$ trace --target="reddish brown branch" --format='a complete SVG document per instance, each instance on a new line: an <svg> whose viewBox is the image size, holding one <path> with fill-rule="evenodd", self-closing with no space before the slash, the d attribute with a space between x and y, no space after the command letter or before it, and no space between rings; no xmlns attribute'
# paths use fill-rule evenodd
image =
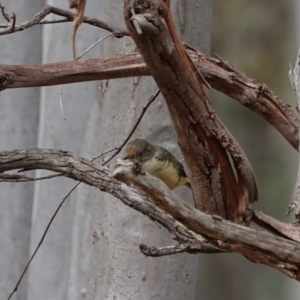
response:
<svg viewBox="0 0 300 300"><path fill-rule="evenodd" d="M220 59L210 57L187 46L187 51L189 55L198 69L213 88L235 99L245 106L261 116L282 134L285 139L298 151L298 120L293 110L286 104L270 89L266 85L258 83L257 81L248 77L229 64ZM106 57L81 61L77 62L77 68L74 68L72 61L40 65L0 65L0 90L11 88L46 86L88 81L150 75L150 73L145 64L141 56L137 53L123 55L117 55Z"/></svg>
<svg viewBox="0 0 300 300"><path fill-rule="evenodd" d="M148 195L149 199L158 206L166 211L177 220L196 232L224 241L223 236L225 232L226 250L233 251L241 253L250 259L251 261L258 262L271 266L291 277L300 280L299 272L299 268L294 265L287 264L284 266L281 264L285 256L278 260L271 249L276 250L271 245L277 238L281 239L282 228L293 230L293 236L299 242L299 232L297 235L298 228L289 224L283 224L276 220L276 224L272 221L270 217L260 213L254 213L259 215L259 221L263 219L263 224L256 223L256 218L248 220L248 227L246 227L226 221L219 216L209 216L201 212L183 201L174 193L164 185L161 181L145 172L138 167L133 163L127 161L117 160L117 163L112 172L114 177L128 184L132 184L137 186ZM242 227L245 231L245 236L241 237L238 233ZM221 227L226 226L226 224L233 226L228 230ZM267 240L270 247L268 249L263 245ZM257 247L251 243L254 241L261 245ZM275 229L274 231L269 228L270 224ZM287 249L282 244L280 249ZM293 245L300 247L298 242ZM216 245L222 245L221 242ZM214 231L217 227L219 229ZM250 247L249 241L252 245Z"/></svg>
<svg viewBox="0 0 300 300"><path fill-rule="evenodd" d="M73 21L72 40L72 47L73 59L76 65L76 62L77 58L76 53L76 46L75 42L76 38L76 33L80 25L82 24L84 16L86 4L86 0L81 0L71 1L69 0L70 8L75 8L77 11L74 17Z"/></svg>
<svg viewBox="0 0 300 300"><path fill-rule="evenodd" d="M289 76L294 93L295 98L297 107L299 114L300 104L300 49L295 64L290 70L289 75ZM298 223L300 223L300 160L299 158L298 165L298 171L296 184L294 190L291 201L288 208L288 215L292 210L294 213ZM299 128L298 135L300 139L300 124L298 124ZM300 155L300 150L299 153Z"/></svg>
<svg viewBox="0 0 300 300"><path fill-rule="evenodd" d="M235 99L255 112L266 120L281 133L294 148L298 151L298 121L292 109L286 104L271 90L267 86L249 78L228 63L223 61L220 57L216 59L211 58L196 50L186 45L187 51L200 72L214 89L218 90ZM73 67L73 62L68 62L35 66L12 66L0 65L0 90L8 88L45 86L96 80L148 75L149 73L139 54L128 55L123 55L105 58L87 60L81 63L76 70ZM31 27L37 24L65 22L67 21L71 22L74 18L74 14L68 11L51 6L47 5L31 19L21 24L14 24L14 32L21 31ZM106 30L112 32L118 37L129 35L127 31L94 18L84 17L83 22ZM42 21L45 17L51 13L67 18L64 20ZM11 33L11 28L12 24L8 24L6 28L0 31L0 35ZM9 15L5 13L3 5L1 7L2 13L10 22Z"/></svg>
<svg viewBox="0 0 300 300"><path fill-rule="evenodd" d="M148 0L140 1L126 0L124 7L125 21L129 32L136 44L150 72L160 89L167 104L173 124L177 134L179 144L187 166L192 175L190 179L192 184L195 202L198 209L213 214L217 214L225 218L234 219L244 214L248 201L253 202L257 200L257 189L251 165L238 144L222 123L212 108L202 86L204 83L203 79L188 56L175 28L169 6L164 0ZM233 166L230 161L229 155L233 162Z"/></svg>
<svg viewBox="0 0 300 300"><path fill-rule="evenodd" d="M0 64L0 91L9 88L36 87L47 86L97 80L121 78L126 77L149 75L149 72L145 66L143 60L139 54L135 53L127 55L114 55L107 57L84 60L77 62L77 66L75 69L73 61L55 63L39 65L6 65Z"/></svg>

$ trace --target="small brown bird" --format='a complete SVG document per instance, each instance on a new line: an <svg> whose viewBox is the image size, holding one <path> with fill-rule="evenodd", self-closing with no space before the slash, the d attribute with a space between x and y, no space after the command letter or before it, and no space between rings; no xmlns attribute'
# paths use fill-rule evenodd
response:
<svg viewBox="0 0 300 300"><path fill-rule="evenodd" d="M127 144L125 148L125 155L124 159L130 160L134 162L139 162L146 171L152 175L160 179L171 189L173 189L181 185L185 185L191 188L189 180L186 174L183 166L170 152L163 148L159 146L153 144L143 139L136 139Z"/></svg>

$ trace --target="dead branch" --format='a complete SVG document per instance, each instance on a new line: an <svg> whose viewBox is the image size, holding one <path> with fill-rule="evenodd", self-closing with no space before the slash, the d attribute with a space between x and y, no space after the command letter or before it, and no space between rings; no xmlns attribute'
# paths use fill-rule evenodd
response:
<svg viewBox="0 0 300 300"><path fill-rule="evenodd" d="M187 51L197 68L213 88L233 98L262 117L281 133L286 140L298 151L298 119L293 110L286 104L270 89L266 85L258 83L257 81L248 77L239 71L227 62L226 63L220 58L212 58L187 46ZM145 64L140 54L134 53L125 55L117 55L106 57L81 61L77 61L77 68L73 68L73 61L39 65L0 65L0 90L10 88L33 87L56 85L78 82L150 75L150 73Z"/></svg>
<svg viewBox="0 0 300 300"><path fill-rule="evenodd" d="M5 12L5 7L1 5L1 2L0 4L0 8L2 15L5 19L7 22L11 22L9 25L8 23L7 30L9 33L13 33L15 31L16 17L15 13L13 11L10 15Z"/></svg>
<svg viewBox="0 0 300 300"><path fill-rule="evenodd" d="M130 132L119 147L117 149L116 147L116 152L108 159L101 165L105 165L109 162L121 152L125 145L129 140L130 139L140 123L145 113L149 107L156 99L160 93L159 89L154 95L151 95L149 99L147 104L144 106L143 107L142 111L137 120L132 128Z"/></svg>
<svg viewBox="0 0 300 300"><path fill-rule="evenodd" d="M60 174L51 175L42 177L35 178L24 175L16 174L4 174L0 173L0 183L3 182L27 182L43 180L50 179L61 176Z"/></svg>
<svg viewBox="0 0 300 300"><path fill-rule="evenodd" d="M74 68L74 62L72 61L38 65L8 65L0 64L0 91L9 88L38 87L45 86L58 85L78 82L99 80L138 76L142 76L149 75L149 72L145 66L143 60L139 54L135 53L127 55L114 55L107 57L77 61L77 68Z"/></svg>
<svg viewBox="0 0 300 300"><path fill-rule="evenodd" d="M69 11L64 10L59 8L47 5L41 9L41 11L36 14L29 20L20 24L14 24L14 27L11 23L7 28L0 30L0 35L10 34L14 32L22 31L38 24L49 14L54 14L59 16L64 17L69 21L73 21L75 15ZM98 27L113 33L118 38L129 35L127 31L123 29L106 23L95 18L83 17L83 23L86 23L96 27Z"/></svg>
<svg viewBox="0 0 300 300"><path fill-rule="evenodd" d="M10 300L14 293L17 292L19 286L29 267L34 258L41 246L53 222L56 216L64 203L70 195L77 187L80 183L79 181L67 194L62 200L59 204L57 208L51 218L47 225L45 230L37 246L32 254L29 259L18 280L15 286L9 296L7 300Z"/></svg>
<svg viewBox="0 0 300 300"><path fill-rule="evenodd" d="M189 171L193 175L190 179L192 184L196 207L201 210L212 214L216 214L232 220L243 215L247 206L247 201L251 202L258 201L257 188L251 165L239 145L222 123L211 107L201 84L205 83L186 53L185 49L176 32L168 4L164 1L147 0L141 1L128 0L124 2L124 10L125 20L128 30L144 59L146 64L164 97L167 104L180 147ZM233 164L232 166L228 155L232 158Z"/></svg>
<svg viewBox="0 0 300 300"><path fill-rule="evenodd" d="M293 259L297 259L297 263L290 261L284 266L280 264L288 257L291 258L292 251L298 251L300 250L300 244L292 242L270 232L263 228L255 229L236 224L223 219L219 216L211 216L201 212L183 201L170 190L169 190L165 184L156 178L150 175L131 162L118 160L116 165L112 172L114 177L128 184L133 184L145 192L153 203L167 212L176 220L180 222L196 233L216 239L227 243L227 248L232 251L241 253L252 261L262 263L275 268L295 279L300 280L299 269L300 256L296 252ZM285 253L281 253L279 258L277 251L280 244L281 250ZM284 246L278 241L287 242ZM288 248L291 250L288 255L286 251ZM245 233L240 235L241 231Z"/></svg>
<svg viewBox="0 0 300 300"><path fill-rule="evenodd" d="M125 204L144 214L148 215L150 219L156 221L168 229L171 233L175 235L176 239L179 243L184 243L185 245L186 252L194 251L204 252L209 253L209 248L213 254L222 251L226 251L226 246L225 242L220 248L211 241L207 241L201 236L187 229L181 224L177 222L169 215L163 211L157 208L150 203L144 203L144 205L140 203L135 203L136 198L140 198L139 202L146 197L140 193L136 194L138 191L133 188L133 193L125 191L119 193L119 196ZM62 200L55 211L50 220L36 248L28 261L8 299L9 300L17 290L25 274L43 242L55 218L63 204L70 195L77 187L80 183L80 180L68 193ZM14 179L18 178L18 174L5 174L0 171L1 178L9 178L14 177ZM47 176L50 178L57 176L61 176L61 174ZM107 173L108 173L108 169L102 169ZM30 166L26 168L33 169L35 168ZM108 178L103 178L104 182ZM14 182L21 182L17 180L14 180ZM132 203L131 199L135 199ZM185 252L183 248L181 252ZM44 179L43 177L38 179Z"/></svg>
<svg viewBox="0 0 300 300"><path fill-rule="evenodd" d="M80 184L79 180L73 187L65 196L60 203L51 218L42 236L40 241L35 249L33 253L30 257L25 267L8 299L9 300L12 296L17 290L27 270L42 244L52 224L54 219L58 213L65 201ZM110 161L121 151L132 135L141 121L143 116L147 110L150 105L152 104L159 94L157 90L156 94L151 96L146 106L144 106L142 111L132 130L119 147L114 149L111 149L94 157L91 161L93 161L99 158L103 155L109 153L107 152L116 151L109 159L102 163L102 166L106 165ZM32 178L24 175L14 174L6 174L0 173L0 182L22 182L49 179L54 177L61 176L61 174L50 175L45 177L36 178ZM212 247L209 242L208 245L204 245L206 252L210 249L215 253L222 251L216 247ZM185 240L187 252L190 248L188 244ZM177 240L184 240L179 238L177 234ZM165 220L160 223L164 224ZM181 252L184 252L183 248Z"/></svg>
<svg viewBox="0 0 300 300"><path fill-rule="evenodd" d="M77 57L76 54L76 46L75 42L76 38L76 33L80 25L82 24L84 16L86 4L86 0L80 0L72 1L74 0L69 0L69 2L70 8L74 8L77 10L73 20L72 42L72 47L73 59L76 64Z"/></svg>
<svg viewBox="0 0 300 300"><path fill-rule="evenodd" d="M126 185L110 176L110 171L106 168L65 151L37 149L29 149L29 150L0 151L0 172L22 169L43 169L63 174L63 176L74 179L113 195L125 204L158 222L168 229L180 243L189 244L191 249L198 249L203 252L203 243L206 247L210 246L213 252L218 250L239 252L254 261L274 267L290 277L300 280L299 272L300 258L298 254L300 250L299 244L290 240L286 239L266 230L249 228L225 220L218 216L210 216L195 209L180 199L171 191L164 187L162 182L158 183L158 179L147 175L138 175L132 171L132 165L128 162L119 169L114 171L113 175L138 185L144 191L150 192L147 197L133 186ZM202 234L207 237L203 238Z"/></svg>
<svg viewBox="0 0 300 300"><path fill-rule="evenodd" d="M203 248L200 250L191 248L190 245L186 244L181 244L164 247L150 247L144 244L140 244L140 249L142 253L146 256L157 257L176 254L186 252L191 254L204 253L213 253L211 248L210 246L207 250L204 243L203 243ZM224 251L215 249L215 253L227 253Z"/></svg>
<svg viewBox="0 0 300 300"><path fill-rule="evenodd" d="M1 13L4 18L7 22L10 22L10 18L9 15L5 12L5 8L0 2L0 7Z"/></svg>
<svg viewBox="0 0 300 300"><path fill-rule="evenodd" d="M249 78L228 63L223 61L218 55L216 60L209 57L187 45L185 45L191 58L201 74L202 74L212 87L237 100L244 105L258 114L266 120L283 135L292 146L298 150L298 119L291 108L286 104L272 91L264 84L260 84L256 81ZM85 60L78 68L74 69L72 62L40 65L38 66L12 66L0 65L0 91L7 88L30 87L45 86L96 80L109 79L149 75L149 71L145 69L145 65L142 58L137 54L134 61L131 55L131 60L125 55L96 59ZM68 11L48 5L47 5L31 19L21 24L14 25L14 32L21 31L38 24L49 24L69 21L73 21L75 15ZM83 22L106 30L113 33L117 37L121 37L129 34L126 30L108 24L95 18L84 17ZM64 20L42 20L48 15L52 13L64 17ZM11 33L12 24L7 24L5 29L0 31L0 35ZM11 17L4 12L4 7L1 6L2 13L9 23ZM111 65L108 67L106 62ZM101 67L103 63L105 66Z"/></svg>

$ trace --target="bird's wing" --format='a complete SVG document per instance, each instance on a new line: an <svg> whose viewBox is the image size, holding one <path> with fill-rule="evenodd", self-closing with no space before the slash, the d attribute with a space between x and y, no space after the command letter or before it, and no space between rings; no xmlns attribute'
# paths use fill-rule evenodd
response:
<svg viewBox="0 0 300 300"><path fill-rule="evenodd" d="M170 152L165 149L161 147L159 147L159 150L161 151L157 151L157 156L156 154L155 158L163 163L166 163L169 159L169 163L173 163L173 164L177 171L179 176L186 177L187 177L186 173L183 166Z"/></svg>

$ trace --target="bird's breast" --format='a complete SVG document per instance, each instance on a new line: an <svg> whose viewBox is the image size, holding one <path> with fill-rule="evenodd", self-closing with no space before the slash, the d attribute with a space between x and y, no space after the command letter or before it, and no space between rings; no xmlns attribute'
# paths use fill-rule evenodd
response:
<svg viewBox="0 0 300 300"><path fill-rule="evenodd" d="M154 176L159 178L160 179L171 189L176 188L174 187L178 186L180 177L176 169L171 162L167 161L162 161L155 158L143 163L143 166L147 172Z"/></svg>

